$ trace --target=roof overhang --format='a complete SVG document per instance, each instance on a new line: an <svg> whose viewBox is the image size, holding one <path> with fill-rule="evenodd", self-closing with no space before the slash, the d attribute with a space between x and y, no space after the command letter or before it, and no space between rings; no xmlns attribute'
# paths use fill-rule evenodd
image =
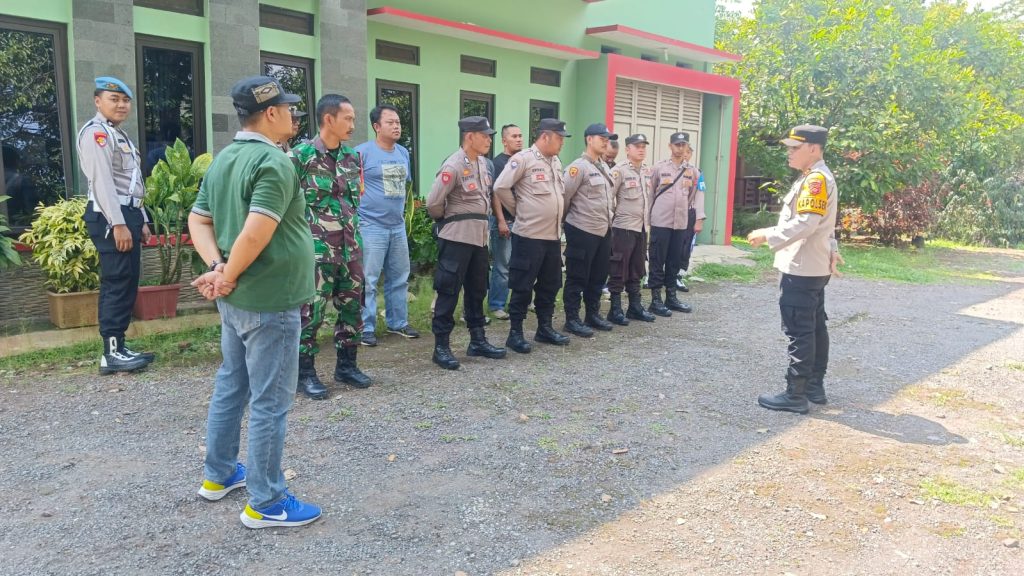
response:
<svg viewBox="0 0 1024 576"><path fill-rule="evenodd" d="M450 21L431 16L390 7L382 7L367 10L368 21L445 36L506 49L514 50L564 60L572 60L595 59L601 57L598 52L558 44L486 28L470 23Z"/></svg>
<svg viewBox="0 0 1024 576"><path fill-rule="evenodd" d="M665 53L669 55L694 61L711 63L730 62L736 62L742 60L741 56L722 51L620 25L605 26L588 28L586 32L588 36L602 39L659 53Z"/></svg>

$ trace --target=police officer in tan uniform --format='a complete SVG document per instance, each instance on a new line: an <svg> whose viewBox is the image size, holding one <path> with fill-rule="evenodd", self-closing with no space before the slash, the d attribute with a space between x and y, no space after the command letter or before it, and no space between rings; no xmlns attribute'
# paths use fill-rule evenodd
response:
<svg viewBox="0 0 1024 576"><path fill-rule="evenodd" d="M753 247L766 243L775 254L774 266L781 272L779 305L785 334L789 340L789 366L786 374L787 386L785 391L776 395L762 394L757 401L764 408L807 414L809 401L819 404L827 403L823 382L829 355L829 338L826 325L825 300L825 287L842 262L834 234L839 194L834 177L822 158L829 130L816 125L800 125L792 129L787 137L781 141L787 148L789 166L801 172L782 202L782 208L777 226L753 231L747 236Z"/></svg>
<svg viewBox="0 0 1024 576"><path fill-rule="evenodd" d="M492 183L486 155L491 146L493 131L486 117L472 116L461 119L458 124L462 138L462 147L444 162L427 199L427 213L438 222L438 262L435 270L434 287L437 294L432 325L435 341L432 361L445 369L456 370L461 365L451 352L449 338L454 326L454 313L459 297L460 288L464 288L464 304L465 318L471 337L466 355L493 358L505 358L506 351L489 343L485 336L483 303L488 287L488 222Z"/></svg>
<svg viewBox="0 0 1024 576"><path fill-rule="evenodd" d="M568 344L570 338L554 330L552 323L556 295L561 286L562 255L560 242L564 207L563 193L562 166L558 156L566 137L565 123L552 117L538 122L536 141L532 146L513 155L494 185L494 193L502 205L516 217L512 230L512 252L509 267L509 286L512 292L510 300L510 332L505 345L519 353L530 353L531 347L523 335L523 322L532 299L536 295L534 302L538 325L534 341L562 345Z"/></svg>
<svg viewBox="0 0 1024 576"><path fill-rule="evenodd" d="M670 136L669 148L672 156L655 164L652 169L651 184L652 194L651 221L651 234L649 248L649 286L652 292L651 313L666 317L671 316L671 311L690 313L692 307L679 301L676 295L676 278L680 268L689 216L689 200L691 192L697 181L695 170L684 161L685 152L689 147L689 133L677 132ZM666 295L664 303L660 295L663 286Z"/></svg>
<svg viewBox="0 0 1024 576"><path fill-rule="evenodd" d="M616 165L610 172L614 183L611 191L614 201L614 218L611 231L610 277L608 284L611 301L607 319L612 323L625 326L629 324L629 318L653 323L655 316L643 308L640 289L640 283L646 269L647 238L650 228L650 212L651 194L648 167L643 164L646 157L648 140L644 134L633 134L625 139L626 147L626 161ZM626 313L622 309L621 296L624 288L628 295L629 303Z"/></svg>
<svg viewBox="0 0 1024 576"><path fill-rule="evenodd" d="M582 155L568 166L564 174L565 223L564 228L566 240L565 255L566 279L562 295L565 314L565 330L580 337L588 338L593 336L593 329L607 331L612 330L612 324L600 314L600 297L608 277L611 246L611 228L613 217L612 178L603 158L610 141L619 139L617 135L610 132L604 124L591 124L585 131L586 148ZM581 297L586 309L584 323L579 318Z"/></svg>
<svg viewBox="0 0 1024 576"><path fill-rule="evenodd" d="M100 374L136 371L154 361L154 354L134 352L125 346L125 336L137 295L141 268L141 245L149 240L150 233L143 205L145 189L139 152L125 131L119 127L130 113L133 93L125 83L113 77L95 78L94 102L98 113L84 125L78 133L77 144L81 169L88 182L88 203L83 217L90 236L98 251L100 264L99 331L104 343L99 366Z"/></svg>

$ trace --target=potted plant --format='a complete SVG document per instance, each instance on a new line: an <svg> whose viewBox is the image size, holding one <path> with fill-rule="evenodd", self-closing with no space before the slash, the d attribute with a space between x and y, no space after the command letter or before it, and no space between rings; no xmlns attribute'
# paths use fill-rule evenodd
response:
<svg viewBox="0 0 1024 576"><path fill-rule="evenodd" d="M99 271L99 255L88 233L83 217L86 207L86 198L76 198L59 202L51 206L40 206L36 208L36 216L30 228L18 239L32 249L33 259L46 274L50 317L52 323L61 328L94 325L98 323Z"/></svg>
<svg viewBox="0 0 1024 576"><path fill-rule="evenodd" d="M159 161L146 181L145 207L150 217L150 225L159 257L160 269L155 285L141 285L133 312L136 318L147 319L176 316L181 277L185 266L191 266L193 259L198 257L194 250L186 245L186 226L189 213L197 196L200 183L212 160L212 154L206 153L198 156L193 160L186 146L179 138L174 144L166 149L165 158Z"/></svg>

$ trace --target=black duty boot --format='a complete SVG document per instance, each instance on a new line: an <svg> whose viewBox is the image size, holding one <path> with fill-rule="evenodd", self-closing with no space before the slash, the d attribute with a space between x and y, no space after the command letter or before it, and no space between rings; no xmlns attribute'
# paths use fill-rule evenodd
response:
<svg viewBox="0 0 1024 576"><path fill-rule="evenodd" d="M579 317L578 311L574 312L566 311L566 321L564 326L564 330L570 333L583 338L588 338L592 337L594 333L592 329L584 324Z"/></svg>
<svg viewBox="0 0 1024 576"><path fill-rule="evenodd" d="M493 359L500 359L506 357L506 349L493 346L486 338L484 327L470 329L471 340L466 351L468 356L481 356Z"/></svg>
<svg viewBox="0 0 1024 576"><path fill-rule="evenodd" d="M636 292L628 294L628 307L626 311L626 317L630 319L643 321L646 322L654 322L656 317L644 308L642 302L642 297L640 292Z"/></svg>
<svg viewBox="0 0 1024 576"><path fill-rule="evenodd" d="M433 362L443 368L449 370L459 370L460 364L451 351L449 341L449 334L444 335L435 335L435 346L432 358Z"/></svg>
<svg viewBox="0 0 1024 576"><path fill-rule="evenodd" d="M339 348L334 377L335 381L345 383L358 388L368 388L371 384L371 379L357 368L357 356L358 348L354 346Z"/></svg>
<svg viewBox="0 0 1024 576"><path fill-rule="evenodd" d="M611 293L610 298L610 306L607 318L608 321L616 325L625 326L629 325L629 321L626 317L622 308L621 293Z"/></svg>
<svg viewBox="0 0 1024 576"><path fill-rule="evenodd" d="M665 305L662 300L661 294L661 290L657 288L651 288L652 300L648 310L655 315L665 317L671 317L672 313Z"/></svg>
<svg viewBox="0 0 1024 576"><path fill-rule="evenodd" d="M613 324L600 314L600 305L599 303L593 308L587 307L586 314L584 320L585 325L595 330L604 331L611 331L613 328Z"/></svg>
<svg viewBox="0 0 1024 576"><path fill-rule="evenodd" d="M775 395L765 394L758 397L758 404L763 407L771 410L786 411L802 414L808 414L808 404L806 394L805 395L807 379L804 377L787 377L788 383L785 391Z"/></svg>
<svg viewBox="0 0 1024 576"><path fill-rule="evenodd" d="M823 377L816 376L812 376L807 382L805 389L806 395L808 401L816 404L823 405L827 404L827 398L824 387L823 381Z"/></svg>
<svg viewBox="0 0 1024 576"><path fill-rule="evenodd" d="M522 324L522 320L511 320L510 330L506 342L506 347L520 354L529 354L532 350L531 346L524 336Z"/></svg>
<svg viewBox="0 0 1024 576"><path fill-rule="evenodd" d="M675 289L667 288L666 293L665 305L669 310L686 313L690 313L692 310L691 306L678 300Z"/></svg>
<svg viewBox="0 0 1024 576"><path fill-rule="evenodd" d="M315 367L314 357L307 354L299 354L299 366L297 390L313 400L321 400L327 398L328 394L328 390L321 381L318 376Z"/></svg>
<svg viewBox="0 0 1024 576"><path fill-rule="evenodd" d="M155 359L156 355L152 352L136 352L126 347L125 339L122 337L118 339L119 349L125 355L142 359L151 364Z"/></svg>
<svg viewBox="0 0 1024 576"><path fill-rule="evenodd" d="M552 326L552 318L542 319L538 318L538 327L533 340L538 342L547 343L562 346L567 345L571 341L569 337L554 330Z"/></svg>
<svg viewBox="0 0 1024 576"><path fill-rule="evenodd" d="M112 374L119 372L134 372L147 366L151 362L140 357L130 356L121 350L119 344L119 338L112 336L104 338L104 351L99 364L99 374L103 375Z"/></svg>

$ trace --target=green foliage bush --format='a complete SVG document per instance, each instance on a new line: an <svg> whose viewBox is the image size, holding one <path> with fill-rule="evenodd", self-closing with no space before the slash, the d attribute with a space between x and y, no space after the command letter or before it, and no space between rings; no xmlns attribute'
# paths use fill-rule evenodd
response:
<svg viewBox="0 0 1024 576"><path fill-rule="evenodd" d="M733 224L733 235L745 236L750 232L757 229L774 226L778 221L778 214L768 210L766 205L762 204L759 210L755 211L747 210L737 210L734 215Z"/></svg>
<svg viewBox="0 0 1024 576"><path fill-rule="evenodd" d="M15 267L21 265L21 259L14 247L14 242L12 238L6 235L10 230L5 214L0 211L0 271ZM0 195L0 204L10 199L10 196Z"/></svg>
<svg viewBox="0 0 1024 576"><path fill-rule="evenodd" d="M86 208L87 199L75 198L70 200L63 200L51 206L39 206L36 210L36 217L30 229L21 235L18 240L32 248L34 260L47 275L46 286L55 293L83 292L99 289L99 260L98 253L88 233L86 224L82 218Z"/></svg>
<svg viewBox="0 0 1024 576"><path fill-rule="evenodd" d="M962 169L950 169L945 186L945 206L939 215L933 231L935 235L963 243L1008 247L1015 247L1024 244L1024 170L1004 177L993 177L983 180L972 172Z"/></svg>
<svg viewBox="0 0 1024 576"><path fill-rule="evenodd" d="M438 253L436 240L433 235L433 228L434 222L428 214L425 205L414 205L408 237L410 257L413 268L422 270L431 268L435 265Z"/></svg>

